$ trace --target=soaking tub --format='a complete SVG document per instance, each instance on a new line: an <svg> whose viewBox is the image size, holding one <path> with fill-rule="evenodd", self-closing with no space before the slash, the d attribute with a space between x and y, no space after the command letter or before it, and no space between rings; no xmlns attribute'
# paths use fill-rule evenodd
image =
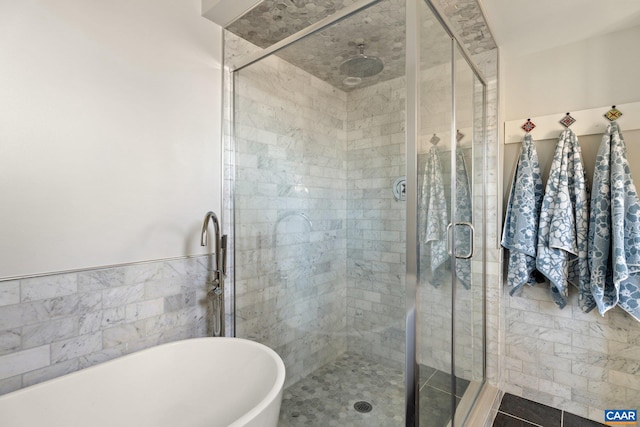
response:
<svg viewBox="0 0 640 427"><path fill-rule="evenodd" d="M277 426L285 374L284 364L275 352L262 344L238 338L198 338L170 343L151 348L4 395L0 397L0 426L7 427L73 427L112 427L116 426L147 427L240 427Z"/></svg>

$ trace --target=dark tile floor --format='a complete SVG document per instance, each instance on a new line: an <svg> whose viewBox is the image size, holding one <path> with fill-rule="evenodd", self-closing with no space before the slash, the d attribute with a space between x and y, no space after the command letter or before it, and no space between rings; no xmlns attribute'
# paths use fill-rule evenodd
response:
<svg viewBox="0 0 640 427"><path fill-rule="evenodd" d="M427 366L420 366L421 387L420 390L420 426L429 427L446 427L451 419L452 408L451 375ZM455 404L457 407L461 398L469 385L469 381L458 378L456 381Z"/></svg>
<svg viewBox="0 0 640 427"><path fill-rule="evenodd" d="M591 420L586 419L570 413L541 404L507 393L503 398L497 415L493 423L493 427L530 427L534 426L551 427L595 427L604 425Z"/></svg>
<svg viewBox="0 0 640 427"><path fill-rule="evenodd" d="M284 390L279 423L279 427L311 426L370 427L404 427L404 374L402 370L376 363L356 354L344 354L333 363L321 368ZM449 374L426 366L420 366L420 427L446 427L451 417L452 396L450 392L451 388L451 378ZM455 395L457 404L470 382L458 378ZM366 401L374 405L370 413L359 413L354 408L354 404L359 401Z"/></svg>

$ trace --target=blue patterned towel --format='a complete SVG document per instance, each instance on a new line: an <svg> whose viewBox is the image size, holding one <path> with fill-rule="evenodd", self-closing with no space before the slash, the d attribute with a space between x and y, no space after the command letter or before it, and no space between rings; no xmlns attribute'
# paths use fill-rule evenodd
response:
<svg viewBox="0 0 640 427"><path fill-rule="evenodd" d="M577 136L569 129L565 129L560 135L556 148L542 204L539 223L536 265L538 270L550 280L553 299L561 309L566 305L568 294L568 282L578 287L580 294L584 295L589 288L589 273L587 253L588 245L589 205L589 190Z"/></svg>
<svg viewBox="0 0 640 427"><path fill-rule="evenodd" d="M456 151L456 195L455 222L472 222L472 204L471 191L465 158L462 150L459 146ZM471 283L471 259L456 259L455 269L457 278L466 289L470 289ZM456 238L456 252L459 254L468 254L471 249L471 242L470 231L465 227L458 227L455 234Z"/></svg>
<svg viewBox="0 0 640 427"><path fill-rule="evenodd" d="M517 165L507 207L501 245L509 251L507 282L512 295L525 284L534 285L538 280L539 274L536 269L537 238L540 210L543 197L543 186L537 152L531 136L527 134L524 138L521 153Z"/></svg>
<svg viewBox="0 0 640 427"><path fill-rule="evenodd" d="M448 222L448 214L443 182L442 171L438 148L434 144L429 151L426 162L419 206L421 210L420 221L420 240L426 247L425 251L430 261L433 286L439 286L440 282L433 273L448 259L446 244L446 234Z"/></svg>
<svg viewBox="0 0 640 427"><path fill-rule="evenodd" d="M611 122L602 140L597 156L594 174L594 193L591 200L592 208L589 235L589 266L591 270L591 295L585 296L581 301L582 310L588 311L596 305L601 315L617 304L640 322L640 204L635 186L631 177L625 144L616 122Z"/></svg>

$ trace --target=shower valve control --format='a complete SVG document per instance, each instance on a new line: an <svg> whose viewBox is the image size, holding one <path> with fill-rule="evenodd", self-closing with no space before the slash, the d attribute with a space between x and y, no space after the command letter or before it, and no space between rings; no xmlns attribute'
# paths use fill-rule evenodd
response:
<svg viewBox="0 0 640 427"><path fill-rule="evenodd" d="M394 182L392 186L392 190L394 197L396 201L406 201L406 176L398 177Z"/></svg>

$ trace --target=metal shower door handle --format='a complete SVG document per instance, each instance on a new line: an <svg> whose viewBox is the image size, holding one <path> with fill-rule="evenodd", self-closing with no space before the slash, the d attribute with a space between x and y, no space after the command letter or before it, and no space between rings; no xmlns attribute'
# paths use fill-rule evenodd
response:
<svg viewBox="0 0 640 427"><path fill-rule="evenodd" d="M472 223L468 222L457 222L455 223L448 223L446 232L447 240L447 251L450 256L454 255L451 249L451 244L452 238L450 232L452 226L465 226L469 227L470 241L470 246L468 254L455 254L455 257L459 259L469 259L473 257L474 251L474 239L475 229Z"/></svg>

